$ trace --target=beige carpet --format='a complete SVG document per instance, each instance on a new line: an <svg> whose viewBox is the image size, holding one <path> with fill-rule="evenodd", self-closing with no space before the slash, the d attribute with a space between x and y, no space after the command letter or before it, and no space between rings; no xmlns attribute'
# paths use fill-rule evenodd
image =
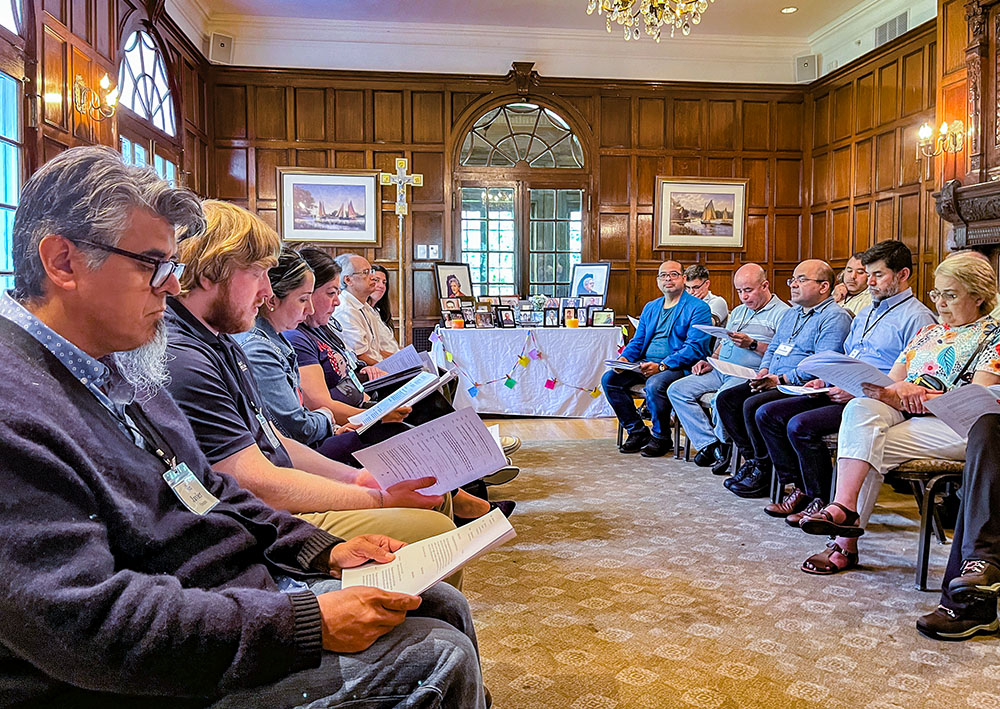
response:
<svg viewBox="0 0 1000 709"><path fill-rule="evenodd" d="M1000 707L1000 638L980 638L962 643L941 643L921 637L914 628L915 618L936 606L937 594L915 591L913 581L918 520L913 501L886 489L861 548L863 569L828 577L809 576L797 570L803 558L823 548L824 539L809 536L761 513L765 501L736 499L711 472L671 458L651 460L618 454L611 440L526 442L515 457L523 472L517 480L496 490L519 501L512 520L519 537L470 566L464 583L477 620L486 681L499 709L650 707ZM949 547L935 544L932 553L932 585L938 584Z"/></svg>

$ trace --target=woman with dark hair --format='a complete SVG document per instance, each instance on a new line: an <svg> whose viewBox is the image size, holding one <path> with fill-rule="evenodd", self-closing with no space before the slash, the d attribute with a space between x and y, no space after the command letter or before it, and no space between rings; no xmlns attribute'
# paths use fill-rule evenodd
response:
<svg viewBox="0 0 1000 709"><path fill-rule="evenodd" d="M379 313L380 321L376 324L378 343L378 347L381 352L395 353L400 349L392 329L392 319L388 289L388 272L382 265L372 265L370 277L374 290L372 294L368 299L368 303Z"/></svg>
<svg viewBox="0 0 1000 709"><path fill-rule="evenodd" d="M461 283L459 279L456 275L452 274L446 277L446 285L447 297L468 297L461 290Z"/></svg>

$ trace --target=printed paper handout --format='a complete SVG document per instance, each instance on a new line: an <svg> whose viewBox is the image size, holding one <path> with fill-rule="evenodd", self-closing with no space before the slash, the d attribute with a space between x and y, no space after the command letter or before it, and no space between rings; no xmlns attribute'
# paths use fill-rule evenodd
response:
<svg viewBox="0 0 1000 709"><path fill-rule="evenodd" d="M798 365L799 370L807 372L815 377L844 390L856 397L864 397L862 384L866 383L884 387L891 386L895 382L874 366L840 353L825 350L805 358Z"/></svg>
<svg viewBox="0 0 1000 709"><path fill-rule="evenodd" d="M963 438L967 437L971 428L982 415L989 414L1000 414L1000 386L985 387L977 384L969 384L932 398L925 401L925 407Z"/></svg>

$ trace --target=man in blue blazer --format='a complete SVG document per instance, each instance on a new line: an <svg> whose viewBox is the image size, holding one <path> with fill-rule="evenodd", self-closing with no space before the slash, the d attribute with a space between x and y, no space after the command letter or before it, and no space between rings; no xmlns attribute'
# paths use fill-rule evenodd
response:
<svg viewBox="0 0 1000 709"><path fill-rule="evenodd" d="M628 432L628 439L619 447L622 454L639 452L646 457L659 457L670 451L672 447L669 430L671 407L666 388L673 382L688 374L692 365L708 355L710 336L693 325L712 325L711 309L704 301L686 292L683 268L677 261L667 261L660 265L657 276L657 284L664 296L645 304L635 334L623 351L619 361L640 363L640 371L609 370L602 379L603 389L621 424ZM652 434L646 427L635 406L630 388L643 382L652 424Z"/></svg>

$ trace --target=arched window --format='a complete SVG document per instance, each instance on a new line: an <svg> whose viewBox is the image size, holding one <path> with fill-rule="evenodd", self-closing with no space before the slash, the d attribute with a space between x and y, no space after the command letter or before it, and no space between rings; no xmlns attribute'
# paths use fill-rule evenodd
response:
<svg viewBox="0 0 1000 709"><path fill-rule="evenodd" d="M459 162L463 166L478 166L501 167L512 166L521 161L534 168L584 168L583 151L577 138L563 119L553 111L530 103L513 103L490 111L478 119L464 140Z"/></svg>
<svg viewBox="0 0 1000 709"><path fill-rule="evenodd" d="M22 19L21 0L0 0L0 25L14 34L20 34L20 29L22 25Z"/></svg>
<svg viewBox="0 0 1000 709"><path fill-rule="evenodd" d="M552 296L568 296L573 265L582 261L588 181L582 145L570 126L557 112L532 103L518 102L491 109L476 120L462 142L456 171L461 207L458 226L462 261L469 264L477 295L524 295L540 293Z"/></svg>
<svg viewBox="0 0 1000 709"><path fill-rule="evenodd" d="M120 68L118 86L120 97L120 103L139 116L151 122L155 127L171 136L176 135L175 119L172 96L169 87L164 61L151 36L142 30L134 32L124 44L124 56Z"/></svg>

